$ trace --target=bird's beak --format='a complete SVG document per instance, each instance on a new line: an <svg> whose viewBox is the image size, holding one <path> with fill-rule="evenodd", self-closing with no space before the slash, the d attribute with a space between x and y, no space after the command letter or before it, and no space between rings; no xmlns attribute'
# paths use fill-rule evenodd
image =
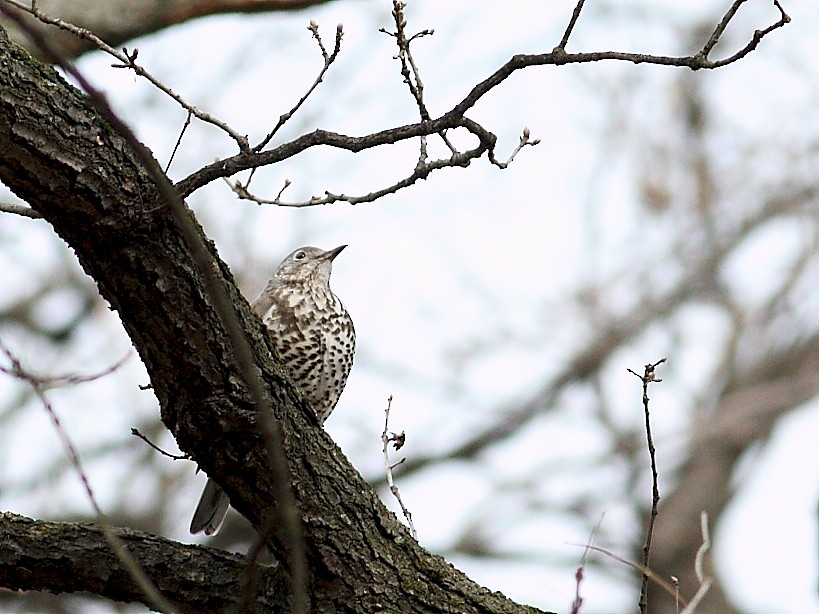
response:
<svg viewBox="0 0 819 614"><path fill-rule="evenodd" d="M326 258L332 261L348 246L346 245L342 245L329 251L325 254L325 258Z"/></svg>

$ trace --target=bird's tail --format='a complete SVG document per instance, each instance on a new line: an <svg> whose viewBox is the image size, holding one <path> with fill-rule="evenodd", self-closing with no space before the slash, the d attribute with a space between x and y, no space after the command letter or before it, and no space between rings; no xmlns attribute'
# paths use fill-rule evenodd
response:
<svg viewBox="0 0 819 614"><path fill-rule="evenodd" d="M193 516L190 527L190 532L194 534L204 531L207 536L217 533L225 518L229 505L229 498L220 486L212 480L208 479Z"/></svg>

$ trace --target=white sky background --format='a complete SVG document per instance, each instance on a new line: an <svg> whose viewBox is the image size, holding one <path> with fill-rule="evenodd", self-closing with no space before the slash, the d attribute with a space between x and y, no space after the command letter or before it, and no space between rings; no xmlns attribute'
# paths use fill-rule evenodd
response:
<svg viewBox="0 0 819 614"><path fill-rule="evenodd" d="M661 102L676 82L676 69L610 63L605 65L529 68L510 77L468 115L499 135L498 158L511 151L525 125L542 144L524 150L504 172L481 160L469 167L434 173L427 181L372 204L285 210L238 201L221 181L199 191L189 200L249 299L255 298L280 259L298 244L351 245L336 262L332 284L355 319L359 343L357 364L327 430L366 477L381 472L380 433L387 396L394 395L391 430L407 430L406 456L445 448L535 390L587 336L567 297L587 282L629 271L629 263L653 253L664 240L662 221L645 233L646 215L636 207L630 151L639 145L617 137L611 109L624 104L635 122L662 120ZM336 23L344 23L343 51L321 87L283 131L282 140L317 127L357 136L416 120L416 107L400 77L393 40L376 30L391 27L389 1L343 1L297 14L206 19L137 42L140 62L188 100L258 140L301 95L316 76L322 60L305 26L314 19L330 47ZM531 485L533 495L560 504L578 491L623 480L617 466L554 474L546 470L605 453L605 439L590 420L587 396L579 389L559 400L564 411L538 420L521 435L490 450L477 465L452 463L399 483L424 546L444 552L470 524L500 549L522 555L518 561L457 559L451 561L480 583L538 607L567 612L574 593L574 570L593 519L559 514L530 516L519 496L500 496L495 487L531 477L533 467L544 466L544 482ZM817 613L817 502L819 498L819 416L815 401L788 417L738 481L739 495L716 530L715 560L732 594L748 612ZM558 42L574 2L416 2L408 6L409 30L436 29L413 46L432 115L442 113L515 53L549 51ZM731 68L696 75L716 92L717 115L726 122L725 165L741 144L759 139L770 149L772 176L782 166L778 149L816 126L817 64L816 14L808 1L787 1L793 24L767 38L757 51ZM288 178L286 197L299 201L326 190L359 195L381 187L411 172L418 155L415 142L357 155L317 149L257 175L252 191L272 198ZM600 4L591 0L571 40L569 51L623 50L673 55L687 52L674 25L704 14L717 17L728 1ZM115 378L53 394L76 443L128 440L128 430L157 412L148 393L122 394L122 383L146 382L136 357ZM724 334L721 322L705 310L690 310L678 325L691 333L652 394L661 476L665 454L672 459L691 385L709 376L709 341ZM172 149L185 113L127 71L110 69L111 59L92 55L80 63L95 84L102 87L163 164ZM70 355L53 356L9 331L3 338L40 370L53 372L101 369L126 352L130 344L113 315L102 314L79 334ZM27 275L45 276L65 252L46 225L3 215L0 232L14 240L3 252L3 287L24 290ZM729 276L731 290L753 301L787 256L798 229L780 227L738 254ZM669 353L671 333L652 329L605 374L616 416L626 423L641 419L638 382L624 371ZM20 420L0 482L36 471L62 453L46 419L33 408ZM613 561L611 576L591 568L583 585L584 612L633 612L636 598ZM215 129L193 126L170 172L174 180L235 149ZM752 0L725 37L734 48L777 17L767 2ZM634 529L617 490L607 485L596 509L623 547ZM0 508L43 517L62 513L24 491L0 492ZM203 481L192 469L189 484L173 506L180 520L168 536L186 540L188 519ZM110 467L88 466L103 503L131 478ZM606 98L607 83L634 80L636 93L625 100ZM135 505L152 487L142 475L129 491ZM87 511L74 480L65 480L65 496ZM42 317L58 317L72 296L58 297ZM26 449L48 450L36 468ZM615 293L607 299L626 306L634 297ZM654 7L633 26L629 5L641 14ZM3 398L17 390L0 379ZM143 452L128 442L133 457Z"/></svg>

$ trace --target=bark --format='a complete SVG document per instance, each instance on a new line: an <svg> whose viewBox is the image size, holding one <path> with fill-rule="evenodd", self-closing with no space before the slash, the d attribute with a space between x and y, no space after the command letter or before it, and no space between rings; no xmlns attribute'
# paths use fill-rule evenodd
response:
<svg viewBox="0 0 819 614"><path fill-rule="evenodd" d="M124 568L104 538L101 529L93 524L37 521L9 513L0 514L0 576L5 586L13 586L19 590L49 591L53 593L88 592L120 602L140 601L144 599L141 590ZM242 582L247 566L245 557L212 548L182 544L131 529L122 528L115 531L164 595L183 613L223 611L245 590ZM253 602L267 611L285 611L287 607L284 574L276 568L261 566Z"/></svg>
<svg viewBox="0 0 819 614"><path fill-rule="evenodd" d="M257 414L197 266L168 207L124 140L103 121L82 94L65 83L53 70L32 59L0 34L0 179L41 214L74 251L85 271L97 282L100 293L116 311L149 373L165 425L173 432L179 446L227 491L235 508L258 529L274 508L274 490L265 444L257 426ZM309 419L309 411L273 358L260 321L253 316L212 243L200 232L220 282L232 299L237 319L247 331L255 363L263 377L273 414L280 427L304 530L313 610L325 612L534 612L478 585L440 558L423 549L382 503L324 431ZM183 575L189 572L175 557L175 547L164 549L168 567ZM281 561L284 554L279 536L271 536L267 544ZM10 589L22 588L10 576L2 575L0 585ZM93 583L74 589L95 592Z"/></svg>

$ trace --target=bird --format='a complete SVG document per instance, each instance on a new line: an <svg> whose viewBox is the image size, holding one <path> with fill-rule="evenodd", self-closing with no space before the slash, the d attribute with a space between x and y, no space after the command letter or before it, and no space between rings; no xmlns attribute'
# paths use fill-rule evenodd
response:
<svg viewBox="0 0 819 614"><path fill-rule="evenodd" d="M356 338L353 322L342 302L332 291L329 284L333 260L348 246L343 245L328 251L315 247L307 246L296 249L283 260L261 294L251 305L251 309L264 323L293 383L297 386L322 426L334 409L344 388L353 364ZM229 508L229 498L219 485L208 479L190 524L190 532L194 534L204 531L206 535L213 535L219 530Z"/></svg>

